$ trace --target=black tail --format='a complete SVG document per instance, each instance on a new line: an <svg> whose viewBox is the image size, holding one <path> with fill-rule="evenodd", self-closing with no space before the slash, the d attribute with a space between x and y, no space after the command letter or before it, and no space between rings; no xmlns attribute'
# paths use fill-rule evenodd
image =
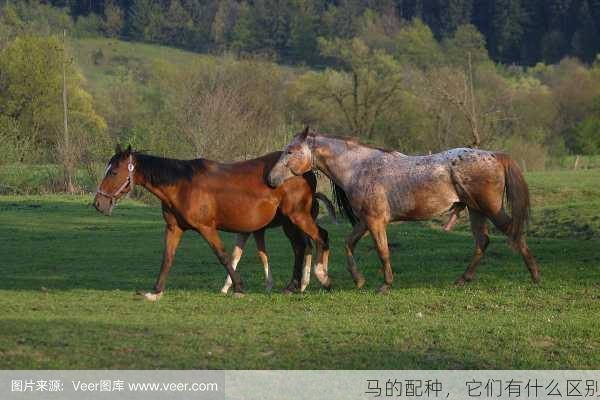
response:
<svg viewBox="0 0 600 400"><path fill-rule="evenodd" d="M313 194L315 201L318 200L322 202L325 206L327 210L329 215L333 220L336 224L338 222L336 213L335 208L333 204L327 197L327 196L322 193L318 192L317 192Z"/></svg>
<svg viewBox="0 0 600 400"><path fill-rule="evenodd" d="M353 226L354 226L358 223L358 219L353 210L350 204L346 194L342 188L335 184L336 183L331 182L333 199L337 206L340 213L345 215Z"/></svg>

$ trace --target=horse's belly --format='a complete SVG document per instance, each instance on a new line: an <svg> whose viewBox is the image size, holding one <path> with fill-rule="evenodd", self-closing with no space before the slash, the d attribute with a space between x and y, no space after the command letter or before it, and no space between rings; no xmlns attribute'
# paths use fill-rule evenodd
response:
<svg viewBox="0 0 600 400"><path fill-rule="evenodd" d="M264 201L253 204L242 204L238 207L230 208L219 213L217 224L217 229L225 231L250 233L258 230L269 224L275 217L277 210L277 205L268 201Z"/></svg>
<svg viewBox="0 0 600 400"><path fill-rule="evenodd" d="M440 187L430 190L423 189L414 191L411 193L403 193L403 195L391 196L388 198L392 220L425 220L433 218L449 210L453 204L459 201L458 196L454 189L445 185L440 185Z"/></svg>

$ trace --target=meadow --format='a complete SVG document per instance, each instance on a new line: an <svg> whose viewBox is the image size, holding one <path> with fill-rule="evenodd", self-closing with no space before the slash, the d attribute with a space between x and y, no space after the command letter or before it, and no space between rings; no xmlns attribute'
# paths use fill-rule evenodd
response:
<svg viewBox="0 0 600 400"><path fill-rule="evenodd" d="M320 221L333 238L330 271L335 287L330 293L320 289L314 276L306 294L282 295L281 290L291 275L291 250L280 229L268 231L267 242L275 283L274 293L265 295L262 268L251 240L239 266L247 294L242 300L218 293L226 274L206 244L193 232L186 233L177 254L163 299L155 303L138 300L135 290L151 288L161 263L163 224L159 207L130 200L122 202L110 218L101 215L89 206L92 197L58 195L0 196L0 369L106 368L353 369L600 368L600 216L600 171L528 173L534 205L529 244L541 267L542 283L534 286L520 257L506 245L506 239L495 234L474 282L464 287L454 287L453 280L463 272L471 256L473 243L465 224L446 234L437 222L397 224L388 228L396 284L391 294L382 297L374 292L383 280L371 238L362 239L357 250L359 267L368 280L364 289L357 290L345 268L344 239L351 229L345 221L337 225L324 216ZM230 250L234 235L223 234Z"/></svg>

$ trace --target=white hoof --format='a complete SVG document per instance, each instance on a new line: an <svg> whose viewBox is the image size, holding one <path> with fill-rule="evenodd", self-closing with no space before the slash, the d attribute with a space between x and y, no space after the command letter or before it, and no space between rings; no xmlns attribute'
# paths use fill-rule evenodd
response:
<svg viewBox="0 0 600 400"><path fill-rule="evenodd" d="M225 286L219 291L223 294L227 294L230 288L230 286Z"/></svg>
<svg viewBox="0 0 600 400"><path fill-rule="evenodd" d="M156 293L152 293L148 292L144 294L144 298L149 301L158 301L162 297L164 292Z"/></svg>
<svg viewBox="0 0 600 400"><path fill-rule="evenodd" d="M309 284L309 282L302 281L300 287L300 293L304 293Z"/></svg>

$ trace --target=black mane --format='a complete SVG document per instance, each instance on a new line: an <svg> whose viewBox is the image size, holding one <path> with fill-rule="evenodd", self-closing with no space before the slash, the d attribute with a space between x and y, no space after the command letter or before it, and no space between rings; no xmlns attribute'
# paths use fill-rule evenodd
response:
<svg viewBox="0 0 600 400"><path fill-rule="evenodd" d="M203 169L204 163L203 159L186 160L170 159L138 153L134 153L137 164L137 168L153 186L159 186L172 185L183 179L190 181L196 173Z"/></svg>

